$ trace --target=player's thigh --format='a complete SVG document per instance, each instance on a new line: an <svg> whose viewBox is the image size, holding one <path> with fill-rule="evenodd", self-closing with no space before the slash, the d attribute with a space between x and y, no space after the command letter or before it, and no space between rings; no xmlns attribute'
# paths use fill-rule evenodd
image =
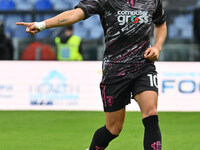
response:
<svg viewBox="0 0 200 150"><path fill-rule="evenodd" d="M105 112L106 126L107 128L112 134L117 135L120 133L123 127L124 122L125 118L125 108L123 108L117 111L111 112Z"/></svg>
<svg viewBox="0 0 200 150"><path fill-rule="evenodd" d="M157 110L158 92L157 72L154 70L146 68L146 71L144 67L144 73L139 76L134 80L132 88L132 93L134 98L138 103L141 110L142 116L142 118L149 117L147 116L155 115L157 114Z"/></svg>
<svg viewBox="0 0 200 150"><path fill-rule="evenodd" d="M157 108L158 96L157 92L153 91L144 91L140 93L139 93L134 97L138 104L140 108L142 114L142 118L145 118L152 115L157 115Z"/></svg>

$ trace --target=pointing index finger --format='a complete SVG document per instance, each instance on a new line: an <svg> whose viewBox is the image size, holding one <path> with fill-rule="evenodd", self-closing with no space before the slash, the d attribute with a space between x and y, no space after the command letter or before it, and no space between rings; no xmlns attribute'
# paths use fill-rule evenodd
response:
<svg viewBox="0 0 200 150"><path fill-rule="evenodd" d="M28 26L30 24L23 22L17 22L16 25L21 25Z"/></svg>

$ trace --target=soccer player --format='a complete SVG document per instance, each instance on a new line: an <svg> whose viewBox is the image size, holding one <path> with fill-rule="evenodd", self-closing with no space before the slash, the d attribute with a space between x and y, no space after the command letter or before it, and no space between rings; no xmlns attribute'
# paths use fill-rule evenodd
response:
<svg viewBox="0 0 200 150"><path fill-rule="evenodd" d="M158 58L167 34L165 14L163 9L161 0L81 0L77 6L72 10L66 11L54 17L41 22L29 23L17 23L17 25L24 25L27 27L26 31L32 35L37 33L44 29L69 25L88 18L96 13L100 16L105 35L105 40L106 48L103 61L103 76L100 85L102 98L105 114L105 125L96 131L93 137L89 150L101 150L106 149L110 142L118 136L122 129L125 117L125 106L130 103L130 99L134 97L140 108L142 116L142 120L145 128L144 143L144 150L161 150L161 134L158 121L157 106L158 95L157 78L157 73L154 63ZM150 41L150 36L152 29L152 24L154 24L154 35L155 41L151 48Z"/></svg>

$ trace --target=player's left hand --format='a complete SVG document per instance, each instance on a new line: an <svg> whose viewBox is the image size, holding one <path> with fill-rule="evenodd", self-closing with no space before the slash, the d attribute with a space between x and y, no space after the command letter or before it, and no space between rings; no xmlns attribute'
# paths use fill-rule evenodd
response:
<svg viewBox="0 0 200 150"><path fill-rule="evenodd" d="M145 58L151 61L155 61L158 60L160 51L161 50L156 47L150 47L152 48L148 48L145 52L144 57Z"/></svg>

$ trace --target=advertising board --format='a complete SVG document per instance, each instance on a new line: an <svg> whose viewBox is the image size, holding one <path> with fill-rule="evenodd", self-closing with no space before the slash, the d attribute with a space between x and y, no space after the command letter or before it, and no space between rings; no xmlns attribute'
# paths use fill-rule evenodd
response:
<svg viewBox="0 0 200 150"><path fill-rule="evenodd" d="M41 61L36 62L30 61L25 62L21 61L2 61L0 64L0 110L99 110L103 110L99 86L102 77L101 66L101 62L98 61L94 62L69 62ZM158 73L158 83L154 82L156 81L154 77L150 77L152 80L152 84L158 85L159 89L158 111L200 111L200 71L199 69L200 63L182 62L157 62L156 66ZM127 110L134 111L138 111L139 108L136 102L132 100L130 105L127 106Z"/></svg>

